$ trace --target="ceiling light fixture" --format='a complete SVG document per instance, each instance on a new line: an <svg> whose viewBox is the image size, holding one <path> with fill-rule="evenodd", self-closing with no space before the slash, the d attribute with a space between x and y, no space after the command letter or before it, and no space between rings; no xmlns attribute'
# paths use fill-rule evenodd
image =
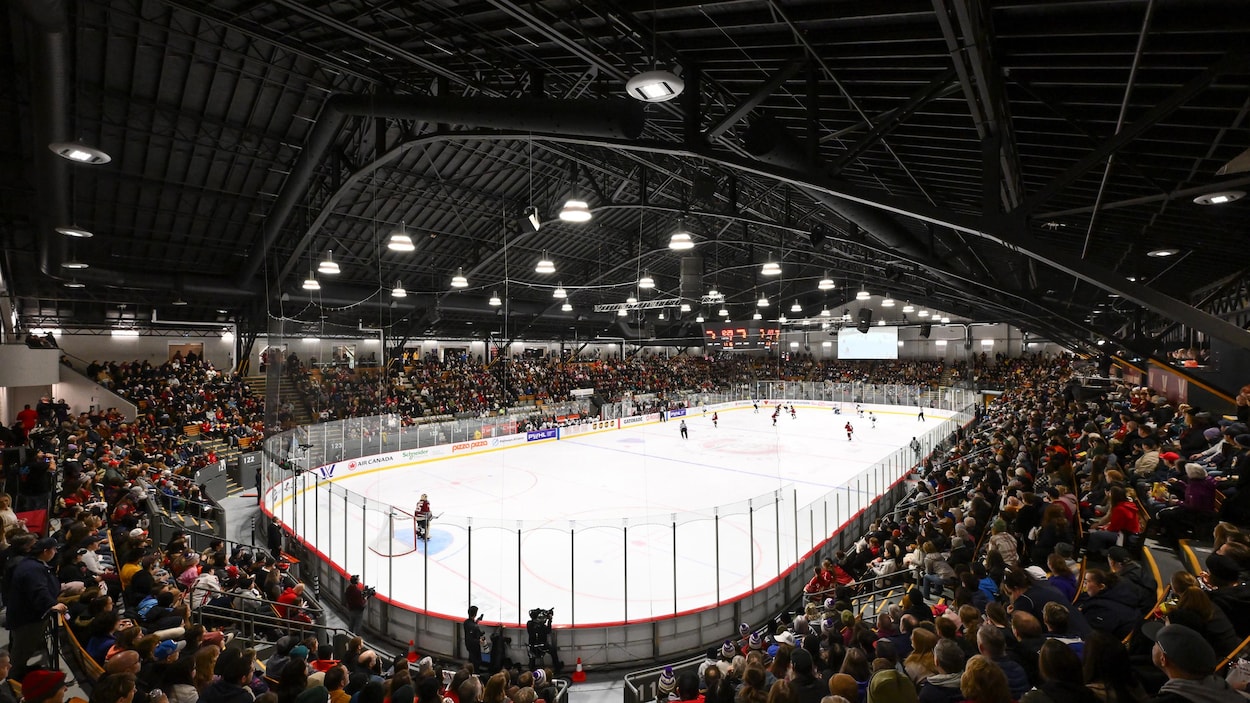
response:
<svg viewBox="0 0 1250 703"><path fill-rule="evenodd" d="M544 249L535 267L535 272L541 274L550 274L555 272L556 270L554 263L549 258L546 250Z"/></svg>
<svg viewBox="0 0 1250 703"><path fill-rule="evenodd" d="M557 288L553 290L553 298L559 299L563 299L567 298L567 291L562 287L562 282L558 284Z"/></svg>
<svg viewBox="0 0 1250 703"><path fill-rule="evenodd" d="M303 281L302 288L308 291L313 291L320 290L321 286L310 270L307 278Z"/></svg>
<svg viewBox="0 0 1250 703"><path fill-rule="evenodd" d="M686 228L684 218L680 218L676 230L671 234L669 244L670 249L678 251L691 250L695 245L692 233Z"/></svg>
<svg viewBox="0 0 1250 703"><path fill-rule="evenodd" d="M90 165L100 165L109 163L111 159L110 155L99 149L75 142L55 142L49 144L49 148L58 155L73 162Z"/></svg>
<svg viewBox="0 0 1250 703"><path fill-rule="evenodd" d="M571 312L573 309L573 307L569 301L565 299L565 301L561 306L561 310L564 312Z"/></svg>
<svg viewBox="0 0 1250 703"><path fill-rule="evenodd" d="M415 246L412 239L406 231L406 225L402 220L400 226L390 234L387 246L388 250L399 252L410 252L415 251Z"/></svg>
<svg viewBox="0 0 1250 703"><path fill-rule="evenodd" d="M915 311L915 307L908 302L902 309L903 314L908 314Z"/></svg>
<svg viewBox="0 0 1250 703"><path fill-rule="evenodd" d="M92 232L76 226L72 226L70 227L58 227L54 230L65 236L84 239L91 238L95 235Z"/></svg>
<svg viewBox="0 0 1250 703"><path fill-rule="evenodd" d="M1147 252L1147 257L1158 258L1163 258L1173 256L1179 253L1179 248L1164 247L1151 250Z"/></svg>
<svg viewBox="0 0 1250 703"><path fill-rule="evenodd" d="M497 307L502 306L502 301L498 294L496 290L492 295L488 302L490 306Z"/></svg>
<svg viewBox="0 0 1250 703"><path fill-rule="evenodd" d="M696 316L695 322L701 324L706 321L705 320L704 316L701 313Z"/></svg>
<svg viewBox="0 0 1250 703"><path fill-rule="evenodd" d="M878 326L885 326L887 322L883 319L878 319Z"/></svg>
<svg viewBox="0 0 1250 703"><path fill-rule="evenodd" d="M1230 203L1241 199L1247 194L1243 191L1221 191L1202 195L1194 197L1194 203L1202 205L1218 205Z"/></svg>
<svg viewBox="0 0 1250 703"><path fill-rule="evenodd" d="M761 294L760 298L756 302L757 307L762 308L769 307L770 303L766 295Z"/></svg>
<svg viewBox="0 0 1250 703"><path fill-rule="evenodd" d="M818 290L823 291L833 290L836 286L835 282L830 278L826 272L823 277L818 283Z"/></svg>
<svg viewBox="0 0 1250 703"><path fill-rule="evenodd" d="M75 259L70 259L61 263L62 268L73 270L80 270L89 268L89 264Z"/></svg>
<svg viewBox="0 0 1250 703"><path fill-rule="evenodd" d="M930 313L927 309L922 309L916 314L920 317L923 318L928 317Z"/></svg>
<svg viewBox="0 0 1250 703"><path fill-rule="evenodd" d="M179 297L174 300L171 304L175 306L186 306L189 304L180 297Z"/></svg>
<svg viewBox="0 0 1250 703"><path fill-rule="evenodd" d="M626 304L631 305L637 304L638 301L636 295L632 294L626 298Z"/></svg>
<svg viewBox="0 0 1250 703"><path fill-rule="evenodd" d="M765 276L776 276L781 274L782 272L780 265L772 259L771 254L770 254L769 259L762 265L761 274Z"/></svg>
<svg viewBox="0 0 1250 703"><path fill-rule="evenodd" d="M728 317L729 312L726 308L722 306L718 311L718 315L722 317Z"/></svg>
<svg viewBox="0 0 1250 703"><path fill-rule="evenodd" d="M319 262L318 269L319 273L330 275L336 275L340 273L340 267L332 258L332 250L327 250L325 258Z"/></svg>
<svg viewBox="0 0 1250 703"><path fill-rule="evenodd" d="M830 317L831 315L831 311L826 307L821 309L820 316L825 317Z"/></svg>
<svg viewBox="0 0 1250 703"><path fill-rule="evenodd" d="M686 302L682 302L680 306L680 312L690 312L692 308L690 304Z"/></svg>
<svg viewBox="0 0 1250 703"><path fill-rule="evenodd" d="M86 287L86 285L76 280L70 280L64 284L64 287L72 289L81 289Z"/></svg>
<svg viewBox="0 0 1250 703"><path fill-rule="evenodd" d="M798 313L802 313L803 309L799 302L796 300L790 308L791 312Z"/></svg>
<svg viewBox="0 0 1250 703"><path fill-rule="evenodd" d="M642 277L638 280L638 287L641 289L653 289L655 286L655 280L644 270Z"/></svg>
<svg viewBox="0 0 1250 703"><path fill-rule="evenodd" d="M783 314L779 316L778 321L780 323L786 323L787 321L787 317Z"/></svg>
<svg viewBox="0 0 1250 703"><path fill-rule="evenodd" d="M466 288L469 284L461 266L452 278L449 285L453 288Z"/></svg>
<svg viewBox="0 0 1250 703"><path fill-rule="evenodd" d="M856 299L861 301L870 299L871 295L866 289L866 287L861 284L861 288L856 294Z"/></svg>
<svg viewBox="0 0 1250 703"><path fill-rule="evenodd" d="M626 84L626 91L629 96L641 101L651 103L665 102L674 99L684 91L684 81L673 72L666 70L651 70L639 74L629 79Z"/></svg>
<svg viewBox="0 0 1250 703"><path fill-rule="evenodd" d="M720 300L724 297L722 295L714 285L706 294L708 298Z"/></svg>
<svg viewBox="0 0 1250 703"><path fill-rule="evenodd" d="M760 320L762 319L762 315L761 313L757 311L757 312L753 313L752 318L754 320Z"/></svg>
<svg viewBox="0 0 1250 703"><path fill-rule="evenodd" d="M895 306L895 301L888 292L881 302L882 307L890 308Z"/></svg>
<svg viewBox="0 0 1250 703"><path fill-rule="evenodd" d="M949 324L950 322L950 318L944 315L941 319L941 323L944 324Z"/></svg>
<svg viewBox="0 0 1250 703"><path fill-rule="evenodd" d="M391 296L394 298L404 298L408 295L404 288L401 280L397 280L395 285L391 292Z"/></svg>
<svg viewBox="0 0 1250 703"><path fill-rule="evenodd" d="M562 221L574 223L584 223L590 221L593 216L586 201L571 196L564 204L558 216Z"/></svg>
<svg viewBox="0 0 1250 703"><path fill-rule="evenodd" d="M620 308L618 311L617 315L620 317L624 317L628 315L628 311L624 308Z"/></svg>

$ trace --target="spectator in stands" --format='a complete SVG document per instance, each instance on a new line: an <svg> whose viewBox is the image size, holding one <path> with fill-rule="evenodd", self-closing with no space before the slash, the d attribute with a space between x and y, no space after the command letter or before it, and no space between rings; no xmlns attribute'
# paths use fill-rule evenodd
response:
<svg viewBox="0 0 1250 703"><path fill-rule="evenodd" d="M1238 637L1243 639L1250 635L1250 587L1242 579L1242 568L1235 559L1218 552L1207 557L1206 568L1201 577L1204 583L1210 590L1210 599L1230 620Z"/></svg>
<svg viewBox="0 0 1250 703"><path fill-rule="evenodd" d="M990 623L982 626L978 632L979 655L969 660L961 685L963 692L969 699L982 703L989 699L982 699L970 694L967 685L968 677L974 661L982 660L992 668L998 669L1004 677L1004 688L1008 689L1010 699L1017 699L1031 687L1026 671L1019 663L1007 656L1006 649L1006 642L1001 631ZM984 674L979 670L972 673L973 679L981 686L989 686L992 682L985 678ZM996 697L998 688L991 686Z"/></svg>
<svg viewBox="0 0 1250 703"><path fill-rule="evenodd" d="M1102 632L1093 631L1087 640L1083 660L1083 677L1087 687L1104 703L1114 703L1145 700L1147 696L1141 685L1134 676L1133 667L1126 649L1119 639Z"/></svg>
<svg viewBox="0 0 1250 703"><path fill-rule="evenodd" d="M1159 511L1155 516L1161 532L1160 543L1174 550L1177 548L1177 540L1182 537L1187 537L1196 525L1206 521L1214 514L1217 489L1215 480L1208 475L1206 470L1202 465L1188 462L1185 466L1186 481L1179 488L1183 496L1183 500Z"/></svg>
<svg viewBox="0 0 1250 703"><path fill-rule="evenodd" d="M927 629L917 628L911 632L912 651L906 658L904 662L904 669L909 678L918 686L924 682L927 678L937 672L935 665L933 652L938 640L937 634Z"/></svg>
<svg viewBox="0 0 1250 703"><path fill-rule="evenodd" d="M1129 499L1126 489L1119 485L1112 485L1108 492L1108 504L1106 514L1091 526L1088 539L1088 550L1095 555L1102 555L1109 549L1116 545L1121 536L1138 535L1141 529L1137 504Z"/></svg>
<svg viewBox="0 0 1250 703"><path fill-rule="evenodd" d="M1092 629L1110 634L1118 638L1126 637L1141 618L1141 611L1137 606L1137 596L1132 587L1115 574L1095 567L1086 571L1083 582L1084 594L1077 604Z"/></svg>
<svg viewBox="0 0 1250 703"><path fill-rule="evenodd" d="M1090 628L1084 618L1058 590L1044 581L1037 581L1026 571L1021 568L1007 572L1002 585L1003 590L1010 599L1013 609L1028 612L1044 623L1044 609L1047 603L1056 602L1069 610L1069 621L1074 635L1084 636Z"/></svg>
<svg viewBox="0 0 1250 703"><path fill-rule="evenodd" d="M1156 583L1153 575L1142 568L1140 564L1133 560L1125 547L1111 547L1107 552L1108 564L1123 583L1130 587L1134 595L1132 603L1137 610L1144 612L1153 607L1156 600Z"/></svg>
<svg viewBox="0 0 1250 703"><path fill-rule="evenodd" d="M1180 625L1167 625L1157 632L1151 654L1153 664L1167 675L1168 679L1150 703L1191 703L1198 700L1204 703L1241 703L1244 699L1221 678L1213 674L1218 657L1210 645L1199 633Z"/></svg>
<svg viewBox="0 0 1250 703"><path fill-rule="evenodd" d="M66 683L66 674L60 671L39 669L30 671L22 680L22 703L63 703L67 688Z"/></svg>
<svg viewBox="0 0 1250 703"><path fill-rule="evenodd" d="M254 697L248 685L252 679L255 651L247 648L238 659L232 659L224 664L220 673L220 679L203 690L198 703L253 703Z"/></svg>
<svg viewBox="0 0 1250 703"><path fill-rule="evenodd" d="M1046 628L1048 639L1056 640L1068 646L1079 656L1083 653L1084 641L1082 636L1070 632L1069 619L1070 606L1066 603L1050 602L1043 607L1043 622Z"/></svg>
<svg viewBox="0 0 1250 703"><path fill-rule="evenodd" d="M26 674L29 656L44 652L44 634L47 617L51 614L63 614L69 609L57 600L60 595L60 585L50 565L56 555L57 545L52 538L44 538L35 542L31 548L30 555L23 558L15 566L8 580L4 600L7 610L7 626L10 631L11 652L14 672L19 675Z"/></svg>
<svg viewBox="0 0 1250 703"><path fill-rule="evenodd" d="M961 678L961 690L968 703L1008 703L1019 697L1011 689L1004 671L994 664L995 662L983 655L977 655L968 660Z"/></svg>
<svg viewBox="0 0 1250 703"><path fill-rule="evenodd" d="M1240 642L1230 621L1223 611L1213 605L1210 599L1200 587L1192 586L1179 593L1175 606L1168 610L1167 621L1173 624L1182 624L1198 632L1222 655L1233 651Z"/></svg>
<svg viewBox="0 0 1250 703"><path fill-rule="evenodd" d="M1058 590L1070 601L1075 599L1080 587L1072 568L1062 556L1056 553L1052 553L1045 559L1050 572L1046 582Z"/></svg>
<svg viewBox="0 0 1250 703"><path fill-rule="evenodd" d="M91 692L90 703L132 703L136 693L137 687L136 675L128 673L108 675L95 683Z"/></svg>
<svg viewBox="0 0 1250 703"><path fill-rule="evenodd" d="M21 696L20 688L20 684L9 677L12 667L12 661L9 653L7 649L0 649L0 703L18 703Z"/></svg>
<svg viewBox="0 0 1250 703"><path fill-rule="evenodd" d="M1020 703L1099 703L1099 700L1092 691L1085 687L1081 661L1077 654L1069 647L1052 638L1044 643L1040 651L1038 662L1040 680L1036 689L1024 694Z"/></svg>
<svg viewBox="0 0 1250 703"><path fill-rule="evenodd" d="M965 662L965 655L963 650L954 640L944 639L937 642L933 651L935 672L927 677L919 689L918 703L956 703L963 700L960 682Z"/></svg>

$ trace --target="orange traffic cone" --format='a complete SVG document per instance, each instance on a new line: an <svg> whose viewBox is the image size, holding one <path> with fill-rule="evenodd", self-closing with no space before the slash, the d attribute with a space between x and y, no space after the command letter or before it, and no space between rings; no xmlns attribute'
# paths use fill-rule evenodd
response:
<svg viewBox="0 0 1250 703"><path fill-rule="evenodd" d="M408 651L406 657L409 663L415 663L418 661L419 657L415 647L415 640L410 640L409 645Z"/></svg>
<svg viewBox="0 0 1250 703"><path fill-rule="evenodd" d="M579 656L576 661L575 670L571 678L572 682L576 683L585 682L586 680L586 675L583 669L582 659Z"/></svg>

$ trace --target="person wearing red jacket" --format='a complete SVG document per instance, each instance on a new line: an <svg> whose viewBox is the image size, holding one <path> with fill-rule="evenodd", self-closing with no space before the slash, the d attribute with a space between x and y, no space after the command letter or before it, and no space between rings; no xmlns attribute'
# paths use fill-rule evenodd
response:
<svg viewBox="0 0 1250 703"><path fill-rule="evenodd" d="M1140 534L1141 528L1137 504L1128 498L1126 489L1121 486L1112 486L1109 490L1110 507L1105 516L1092 526L1089 535L1088 550L1096 554L1101 554L1118 542L1121 534L1126 536Z"/></svg>

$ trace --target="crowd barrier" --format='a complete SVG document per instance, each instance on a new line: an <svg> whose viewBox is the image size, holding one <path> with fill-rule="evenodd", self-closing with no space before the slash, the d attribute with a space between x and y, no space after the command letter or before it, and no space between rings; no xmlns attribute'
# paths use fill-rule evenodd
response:
<svg viewBox="0 0 1250 703"><path fill-rule="evenodd" d="M903 480L919 460L971 419L976 395L953 389L933 402L949 402L946 420L928 423L915 448L904 446L826 495L803 503L792 485L734 504L702 510L610 520L578 520L555 526L545 521L492 520L478 516L441 515L438 527L464 531L468 547L432 566L427 555L395 564L412 549L402 534L411 529L410 506L394 506L350 492L332 480L346 472L457 456L660 421L659 413L584 422L561 428L500 434L483 421L480 436L460 432L458 441L428 444L429 434L409 431L385 416L303 427L266 439L262 464L262 507L305 552L303 570L313 572L331 598L352 573L379 590L366 615L366 627L398 644L416 638L420 649L451 657L463 656L460 622L463 608L481 598L474 574L504 574L490 589L505 593L516 606L486 622L488 633L500 627L516 642L525 642L526 611L533 606L556 609L556 644L565 658L580 656L587 665L619 667L645 661L668 660L703 650L709 632L734 631L737 623L764 620L799 592L819 559L853 543L874 519L889 513L903 494ZM577 581L607 584L621 602L621 612L611 620L579 618ZM709 563L696 572L671 560L655 559L654 552L634 552L633 538L651 543L702 544ZM673 601L660 610L632 611L627 595L639 579L657 579L672 586ZM522 563L530 572L567 574L569 586L536 602L522 572ZM625 552L625 573L595 574L594 555L606 545ZM732 398L714 397L708 412L752 406L758 387ZM716 589L715 605L694 604L686 587L693 579ZM451 604L430 602L432 577L441 588L464 593ZM802 406L826 407L843 402L829 397L794 400ZM901 392L893 397L910 406L918 396ZM487 557L475 556L474 544L490 544ZM484 563L504 555L507 564ZM557 550L537 548L541 544L560 545Z"/></svg>

